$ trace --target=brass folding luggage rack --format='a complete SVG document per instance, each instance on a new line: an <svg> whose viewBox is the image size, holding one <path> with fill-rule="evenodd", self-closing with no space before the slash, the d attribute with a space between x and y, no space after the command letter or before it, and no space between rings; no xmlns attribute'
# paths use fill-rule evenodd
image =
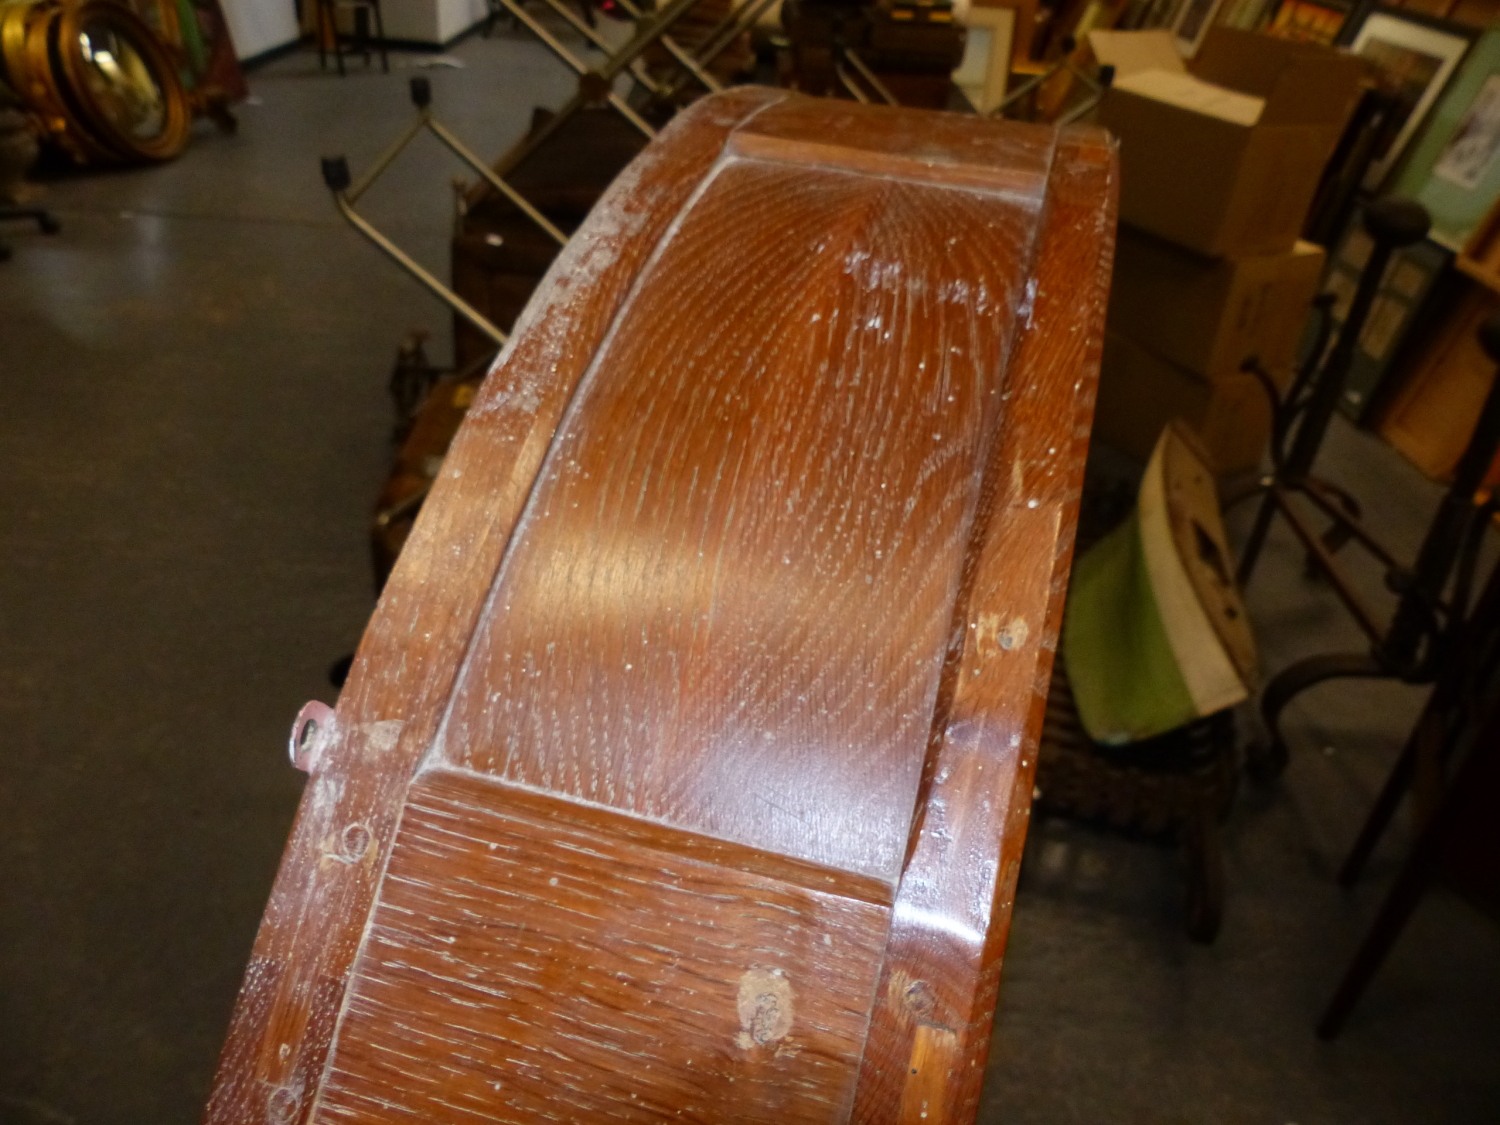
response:
<svg viewBox="0 0 1500 1125"><path fill-rule="evenodd" d="M708 34L695 53L687 50L670 37L671 27L703 0L669 0L655 13L644 12L629 0L619 1L636 26L627 42L612 51L607 40L559 0L541 0L547 7L607 55L601 64L591 66L582 60L518 0L496 0L578 75L578 89L572 98L494 164L487 164L433 115L431 85L425 77L412 78L409 89L418 116L356 182L343 155L322 160L323 177L342 216L369 241L498 346L508 337L494 322L422 267L357 211L356 204L418 135L428 131L561 246L568 237L507 181L504 177L583 109L592 105L607 105L650 140L657 129L615 89L617 79L627 75L643 92L654 111L670 110L684 87L695 82L711 93L723 88L706 68L768 8L773 0L753 0L725 16ZM665 80L653 78L641 62L644 52L659 44L679 66L679 73Z"/></svg>

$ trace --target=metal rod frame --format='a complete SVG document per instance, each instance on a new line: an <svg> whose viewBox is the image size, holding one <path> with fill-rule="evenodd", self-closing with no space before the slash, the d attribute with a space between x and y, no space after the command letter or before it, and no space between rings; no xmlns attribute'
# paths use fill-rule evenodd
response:
<svg viewBox="0 0 1500 1125"><path fill-rule="evenodd" d="M660 38L659 42L688 73L699 82L711 93L722 91L724 87L704 69L695 58L669 35L664 33ZM645 17L645 13L630 0L616 0L619 4L633 20L638 22Z"/></svg>
<svg viewBox="0 0 1500 1125"><path fill-rule="evenodd" d="M694 58L699 67L706 68L722 54L736 38L747 30L776 0L752 0L738 9L733 9L713 28L700 46ZM687 75L682 75L668 83L661 98L668 100L675 96L688 81Z"/></svg>
<svg viewBox="0 0 1500 1125"><path fill-rule="evenodd" d="M852 48L845 47L842 52L844 57L882 100L888 105L895 106L899 104L896 98L878 78L873 71Z"/></svg>
<svg viewBox="0 0 1500 1125"><path fill-rule="evenodd" d="M343 191L335 191L333 195L339 211L352 226L403 269L414 277L433 294L500 346L504 345L508 338L505 332L476 310L398 247L357 212Z"/></svg>

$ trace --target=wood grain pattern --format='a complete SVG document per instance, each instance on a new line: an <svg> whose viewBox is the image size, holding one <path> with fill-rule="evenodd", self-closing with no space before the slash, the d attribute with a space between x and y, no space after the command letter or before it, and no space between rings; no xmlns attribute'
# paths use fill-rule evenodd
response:
<svg viewBox="0 0 1500 1125"><path fill-rule="evenodd" d="M647 152L617 182L550 272L474 403L371 620L338 703L338 720L307 789L248 966L205 1117L209 1122L304 1122L324 1066L351 964L357 952L408 784L435 733L489 585L568 398L630 289L636 272L717 156L724 138L741 120L783 95L749 88L690 107L664 132L681 150ZM328 861L325 844L353 824L366 824L374 839L368 860L358 866Z"/></svg>
<svg viewBox="0 0 1500 1125"><path fill-rule="evenodd" d="M631 166L555 265L473 406L376 611L332 723L301 756L313 774L256 947L208 1112L208 1121L964 1121L972 1119L1029 802L1030 781L1071 543L1113 244L1114 147L1095 131L1062 132L741 90L698 102Z"/></svg>
<svg viewBox="0 0 1500 1125"><path fill-rule="evenodd" d="M406 1122L660 1121L721 1122L732 1104L743 1122L825 1122L848 1114L885 934L886 908L693 859L693 842L653 848L615 838L609 816L592 824L532 814L509 799L516 794L476 776L433 771L414 786L360 963L320 1103L319 1121ZM752 988L750 1019L742 1018L739 995L747 982ZM413 992L430 995L429 1003L411 1005Z"/></svg>
<svg viewBox="0 0 1500 1125"><path fill-rule="evenodd" d="M451 763L699 831L895 881L906 843L968 529L977 501L981 440L1023 292L1041 192L1001 201L989 193L927 189L895 176L829 175L816 168L733 158L721 163L641 277L622 324L596 360L564 419L475 643L440 742ZM999 146L1011 169L1024 158L1042 183L1047 147ZM775 128L777 108L759 115L751 129ZM718 231L742 230L730 255ZM879 620L880 629L850 629L850 623Z"/></svg>
<svg viewBox="0 0 1500 1125"><path fill-rule="evenodd" d="M1036 252L1031 330L1021 334L1001 392L1005 402L985 474L984 499L955 612L953 636L911 848L897 893L882 979L882 1004L877 1007L867 1042L855 1120L884 1122L906 1083L924 1026L950 1031L957 1037L945 1082L946 1118L956 1122L972 1121L977 1107L1031 800L1038 744L1066 589L1102 341L1102 318L1112 266L1117 167L1113 151L1094 134L1070 131L1059 140Z"/></svg>

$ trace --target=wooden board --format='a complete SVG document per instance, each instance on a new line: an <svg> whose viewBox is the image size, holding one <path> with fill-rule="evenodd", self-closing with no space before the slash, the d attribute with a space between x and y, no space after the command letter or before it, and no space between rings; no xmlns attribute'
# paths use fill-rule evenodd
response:
<svg viewBox="0 0 1500 1125"><path fill-rule="evenodd" d="M253 954L208 1111L208 1122L966 1122L977 1104L1075 521L1113 244L1115 151L1097 130L1054 130L738 89L689 108L622 175L554 265L473 404L380 601L336 709L297 752L310 782Z"/></svg>
<svg viewBox="0 0 1500 1125"><path fill-rule="evenodd" d="M1424 473L1437 481L1449 480L1474 431L1481 408L1495 378L1495 364L1479 345L1479 326L1500 307L1500 299L1488 289L1474 286L1462 294L1439 329L1433 332L1380 422L1379 433ZM1500 460L1486 477L1488 487L1500 481Z"/></svg>

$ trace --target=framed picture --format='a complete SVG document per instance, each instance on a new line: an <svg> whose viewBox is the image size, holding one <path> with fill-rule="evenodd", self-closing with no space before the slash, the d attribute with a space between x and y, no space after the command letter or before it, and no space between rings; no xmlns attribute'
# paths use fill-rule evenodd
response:
<svg viewBox="0 0 1500 1125"><path fill-rule="evenodd" d="M972 3L958 14L967 31L963 58L950 77L980 115L991 113L1004 98L1009 77L1016 26L1016 8L980 6Z"/></svg>
<svg viewBox="0 0 1500 1125"><path fill-rule="evenodd" d="M1500 152L1500 74L1491 74L1474 97L1465 115L1433 168L1433 175L1470 191L1478 187Z"/></svg>
<svg viewBox="0 0 1500 1125"><path fill-rule="evenodd" d="M1176 14L1172 27L1175 43L1180 54L1187 59L1194 56L1215 19L1223 0L1187 0Z"/></svg>
<svg viewBox="0 0 1500 1125"><path fill-rule="evenodd" d="M1397 175L1393 190L1416 199L1428 208L1433 220L1432 238L1453 250L1462 247L1500 196L1500 29L1490 29L1474 45L1410 147L1410 153Z"/></svg>
<svg viewBox="0 0 1500 1125"><path fill-rule="evenodd" d="M1334 0L1282 0L1266 28L1268 34L1284 39L1330 46L1335 43L1349 19L1351 8Z"/></svg>
<svg viewBox="0 0 1500 1125"><path fill-rule="evenodd" d="M1397 103L1363 186L1375 191L1388 176L1462 60L1477 33L1455 24L1418 17L1396 10L1377 9L1370 12L1357 27L1351 29L1350 49L1373 63L1383 87L1396 98Z"/></svg>
<svg viewBox="0 0 1500 1125"><path fill-rule="evenodd" d="M1226 0L1218 21L1221 25L1240 30L1254 31L1260 28L1277 8L1276 0Z"/></svg>

